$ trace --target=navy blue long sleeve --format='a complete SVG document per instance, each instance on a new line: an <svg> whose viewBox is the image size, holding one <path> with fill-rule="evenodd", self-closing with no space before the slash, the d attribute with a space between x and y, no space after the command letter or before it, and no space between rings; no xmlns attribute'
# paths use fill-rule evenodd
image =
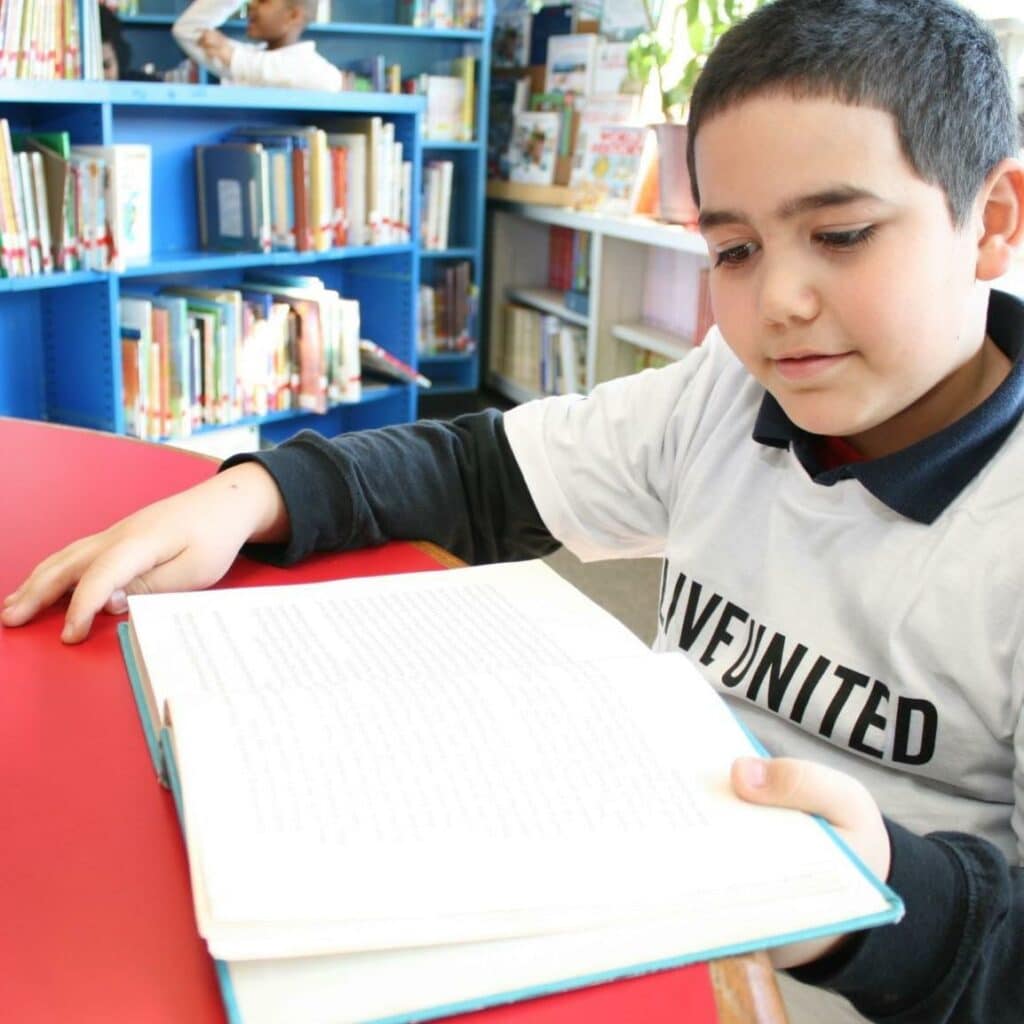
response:
<svg viewBox="0 0 1024 1024"><path fill-rule="evenodd" d="M848 998L869 1020L894 1024L1019 1024L1024 1018L1024 871L1009 865L1003 854L987 841L965 833L940 832L921 837L887 821L893 852L889 883L904 899L908 913L898 925L869 930L851 939L836 955L790 972L799 980L833 989Z"/></svg>
<svg viewBox="0 0 1024 1024"><path fill-rule="evenodd" d="M315 551L344 550L380 544L392 539L430 540L471 564L536 557L559 547L542 522L506 438L500 412L489 410L446 421L423 420L415 423L347 434L331 439L307 430L269 451L233 457L222 468L247 460L258 461L273 477L285 501L292 534L287 546L250 545L245 552L278 564L291 564Z"/></svg>

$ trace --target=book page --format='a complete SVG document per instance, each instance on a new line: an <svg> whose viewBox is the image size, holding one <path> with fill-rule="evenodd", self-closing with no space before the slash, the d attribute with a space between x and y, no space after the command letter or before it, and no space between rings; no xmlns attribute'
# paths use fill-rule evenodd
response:
<svg viewBox="0 0 1024 1024"><path fill-rule="evenodd" d="M155 707L160 708L173 693L278 691L284 693L350 679L393 679L505 669L510 670L634 653L647 649L627 628L541 562L531 561L434 572L346 580L324 583L129 597L130 622L147 672Z"/></svg>
<svg viewBox="0 0 1024 1024"><path fill-rule="evenodd" d="M750 909L770 893L769 931L792 919L801 900L817 914L832 901L848 909L851 895L880 909L886 904L813 821L801 815L742 804L728 789L729 764L752 746L724 705L680 654L642 656L518 671L404 680L356 678L283 696L275 691L172 698L170 705L185 811L200 926L215 955L228 958L409 946L541 933L644 918L681 907L695 924L706 918L705 939L724 923L747 930L758 921ZM750 857L749 836L757 835L757 858Z"/></svg>

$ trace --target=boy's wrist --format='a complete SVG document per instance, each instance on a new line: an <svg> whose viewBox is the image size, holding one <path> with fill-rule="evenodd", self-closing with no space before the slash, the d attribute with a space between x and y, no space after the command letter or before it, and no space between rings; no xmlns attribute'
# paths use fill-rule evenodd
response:
<svg viewBox="0 0 1024 1024"><path fill-rule="evenodd" d="M798 981L830 988L849 998L862 1013L893 1011L913 1004L937 986L948 968L961 934L967 886L962 866L946 845L932 837L921 837L887 819L886 823L893 854L887 883L904 899L908 913L901 923L851 933L841 945L822 958L789 971ZM899 993L899 1006L882 1006L887 994ZM916 950L912 965L905 956L908 947Z"/></svg>
<svg viewBox="0 0 1024 1024"><path fill-rule="evenodd" d="M238 511L247 529L248 542L270 544L287 542L289 535L289 522L285 503L274 479L258 462L251 461L235 465L221 472L216 479L220 482L220 486L238 494L240 507Z"/></svg>

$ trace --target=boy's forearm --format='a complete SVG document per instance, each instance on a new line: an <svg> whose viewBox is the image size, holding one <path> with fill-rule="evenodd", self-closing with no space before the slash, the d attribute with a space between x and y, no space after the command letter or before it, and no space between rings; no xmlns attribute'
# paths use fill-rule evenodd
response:
<svg viewBox="0 0 1024 1024"><path fill-rule="evenodd" d="M318 550L342 550L382 543L391 539L416 539L433 541L471 564L530 557L553 551L558 545L542 522L506 440L500 415L492 411L461 417L449 423L429 421L349 434L330 440L306 431L274 450L227 460L225 468L255 459L274 477L287 509L291 538L286 546L249 552L276 564L288 564Z"/></svg>
<svg viewBox="0 0 1024 1024"><path fill-rule="evenodd" d="M1018 1019L1024 1000L1024 974L1019 970L1024 954L1024 875L1020 868L1012 867L995 847L979 838L961 833L936 833L922 838L890 822L893 857L889 883L905 900L908 914L901 923L856 934L834 956L791 972L799 980L833 989L846 997L869 1019L883 1019L889 1024L927 1024L948 1020L997 1021Z"/></svg>
<svg viewBox="0 0 1024 1024"><path fill-rule="evenodd" d="M219 27L237 10L239 3L235 0L194 0L178 18L172 28L173 37L192 60L204 65L208 63L205 55L198 43L199 38L204 31Z"/></svg>

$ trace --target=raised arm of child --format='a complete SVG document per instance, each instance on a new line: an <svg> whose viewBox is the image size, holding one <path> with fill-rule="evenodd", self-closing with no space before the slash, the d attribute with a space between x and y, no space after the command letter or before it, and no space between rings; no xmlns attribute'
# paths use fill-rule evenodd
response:
<svg viewBox="0 0 1024 1024"><path fill-rule="evenodd" d="M964 833L938 832L921 837L883 818L868 790L852 777L818 764L783 757L764 761L751 758L735 762L731 779L738 795L752 802L800 809L824 817L864 862L903 898L908 912L899 924L860 932L848 937L799 943L773 950L771 959L803 982L829 988L848 998L865 1017L891 1024L947 1024L954 1021L990 1022L1020 1020L1024 1001L1024 868L1010 866L1001 852L985 840Z"/></svg>
<svg viewBox="0 0 1024 1024"><path fill-rule="evenodd" d="M238 3L233 0L195 0L178 18L172 27L174 39L187 55L199 65L208 68L220 77L226 74L230 67L230 53L236 44L217 30L238 8Z"/></svg>
<svg viewBox="0 0 1024 1024"><path fill-rule="evenodd" d="M339 91L343 85L341 72L316 51L315 42L300 40L310 17L311 6L308 0L250 0L247 32L249 41L235 41L218 30L238 7L237 0L194 0L173 24L172 33L183 50L196 62L212 71L226 83L243 85Z"/></svg>

